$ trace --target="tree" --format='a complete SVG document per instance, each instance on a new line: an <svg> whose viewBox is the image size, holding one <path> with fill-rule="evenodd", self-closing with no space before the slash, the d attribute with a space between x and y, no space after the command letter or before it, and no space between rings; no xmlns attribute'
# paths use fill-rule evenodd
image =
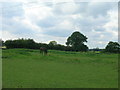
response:
<svg viewBox="0 0 120 90"><path fill-rule="evenodd" d="M23 39L11 40L9 40L5 41L5 46L8 48L25 48L34 49L39 45L36 45L35 41L32 39L25 39L21 38Z"/></svg>
<svg viewBox="0 0 120 90"><path fill-rule="evenodd" d="M8 40L6 41L5 42L5 46L8 48L13 48L14 45L12 40Z"/></svg>
<svg viewBox="0 0 120 90"><path fill-rule="evenodd" d="M105 52L116 53L120 53L120 44L117 42L113 42L111 40L105 48Z"/></svg>
<svg viewBox="0 0 120 90"><path fill-rule="evenodd" d="M1 38L0 41L0 46L4 46L4 42Z"/></svg>
<svg viewBox="0 0 120 90"><path fill-rule="evenodd" d="M81 33L77 31L75 33L74 31L70 37L68 37L66 44L68 46L69 46L73 47L75 51L87 51L88 48L85 44L84 46L84 42L87 42L87 37L85 36Z"/></svg>
<svg viewBox="0 0 120 90"><path fill-rule="evenodd" d="M57 45L57 42L55 41L50 41L49 45Z"/></svg>
<svg viewBox="0 0 120 90"><path fill-rule="evenodd" d="M56 49L57 42L55 41L50 41L48 45L49 47L49 49Z"/></svg>

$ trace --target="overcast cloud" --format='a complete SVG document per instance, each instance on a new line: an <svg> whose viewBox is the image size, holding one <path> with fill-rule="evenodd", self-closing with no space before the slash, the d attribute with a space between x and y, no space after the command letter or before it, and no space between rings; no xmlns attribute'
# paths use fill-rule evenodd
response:
<svg viewBox="0 0 120 90"><path fill-rule="evenodd" d="M96 48L94 47L104 48L109 41L118 41L118 3L116 2L73 2L75 1L69 2L57 2L59 3L51 2L30 2L26 1L28 2L3 2L2 5L2 15L0 15L0 20L2 16L2 37L0 37L4 40L22 38L31 38L35 40L37 42L49 43L52 39L56 41L60 44L64 44L65 46L66 39L75 31L80 31L80 32L88 37L88 42L86 43L89 47L90 48Z"/></svg>

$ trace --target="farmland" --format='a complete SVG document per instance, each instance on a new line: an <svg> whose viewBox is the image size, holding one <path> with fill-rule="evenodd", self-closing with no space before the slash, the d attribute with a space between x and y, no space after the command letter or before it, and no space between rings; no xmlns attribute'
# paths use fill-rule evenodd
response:
<svg viewBox="0 0 120 90"><path fill-rule="evenodd" d="M64 51L50 50L48 51L48 55L44 56L39 53L39 50L27 49L8 49L2 51L2 64L3 84L2 82L3 88L117 88L118 86L118 54L99 53L89 52L70 52Z"/></svg>

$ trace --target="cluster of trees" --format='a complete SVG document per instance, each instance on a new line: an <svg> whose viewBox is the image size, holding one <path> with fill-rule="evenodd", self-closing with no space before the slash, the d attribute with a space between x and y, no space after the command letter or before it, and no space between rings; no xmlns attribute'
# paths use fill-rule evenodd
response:
<svg viewBox="0 0 120 90"><path fill-rule="evenodd" d="M56 50L69 51L75 51L74 48L67 46L66 46L59 44L53 44L55 43L52 43L56 41L52 41L48 44L42 43L37 43L32 39L25 39L21 38L23 39L12 40L8 40L4 42L4 44L8 49L13 48L21 48L34 49L40 49L40 47L46 47L47 49Z"/></svg>
<svg viewBox="0 0 120 90"><path fill-rule="evenodd" d="M87 42L87 37L85 36L81 33L76 31L77 32L73 32L71 36L68 37L66 44L68 46L60 45L62 44L57 44L57 43L56 41L52 41L48 44L42 43L37 43L32 39L25 39L21 38L23 39L12 40L8 40L4 42L5 41L0 40L1 43L0 44L1 46L4 45L8 48L21 48L36 49L40 49L40 47L45 47L52 50L56 50L69 51L87 51L89 50L87 46L88 45L83 44L86 42ZM112 42L110 41L106 47L105 46L104 52L116 53L120 53L120 44L116 42ZM93 49L96 51L97 51L101 50L98 48Z"/></svg>
<svg viewBox="0 0 120 90"><path fill-rule="evenodd" d="M37 45L33 39L25 39L21 38L23 39L13 40L8 40L4 43L7 48L25 48L34 49L38 46Z"/></svg>
<svg viewBox="0 0 120 90"><path fill-rule="evenodd" d="M32 39L22 39L24 38L15 40L8 40L4 42L6 43L4 43L7 48L21 48L36 49L40 49L40 47L45 47L52 50L56 50L71 51L87 51L88 49L89 48L85 45L84 44L83 42L85 42L87 38L82 34L79 32L74 32L67 40L66 45L68 46L60 45L62 44L57 44L57 42L56 41L52 41L48 44L42 43L37 43Z"/></svg>
<svg viewBox="0 0 120 90"><path fill-rule="evenodd" d="M120 53L120 44L119 43L110 41L107 46L106 46L104 51L106 52L115 53Z"/></svg>
<svg viewBox="0 0 120 90"><path fill-rule="evenodd" d="M84 44L84 42L87 42L87 37L82 34L81 33L76 31L75 33L74 31L70 37L68 37L66 44L67 46L62 45L58 44L56 43L58 42L52 41L49 43L50 49L54 49L58 50L61 49L59 50L72 51L88 51L88 49L87 45Z"/></svg>

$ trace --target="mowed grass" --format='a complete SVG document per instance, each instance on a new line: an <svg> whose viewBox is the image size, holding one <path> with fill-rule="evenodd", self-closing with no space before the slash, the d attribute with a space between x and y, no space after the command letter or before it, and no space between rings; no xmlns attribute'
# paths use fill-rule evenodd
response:
<svg viewBox="0 0 120 90"><path fill-rule="evenodd" d="M118 86L118 54L106 54L102 53L98 54L91 52L84 53L78 52L71 52L61 51L49 50L48 55L44 56L39 53L39 50L21 49L8 49L2 51L3 56L2 54L3 80L3 88L117 88Z"/></svg>

